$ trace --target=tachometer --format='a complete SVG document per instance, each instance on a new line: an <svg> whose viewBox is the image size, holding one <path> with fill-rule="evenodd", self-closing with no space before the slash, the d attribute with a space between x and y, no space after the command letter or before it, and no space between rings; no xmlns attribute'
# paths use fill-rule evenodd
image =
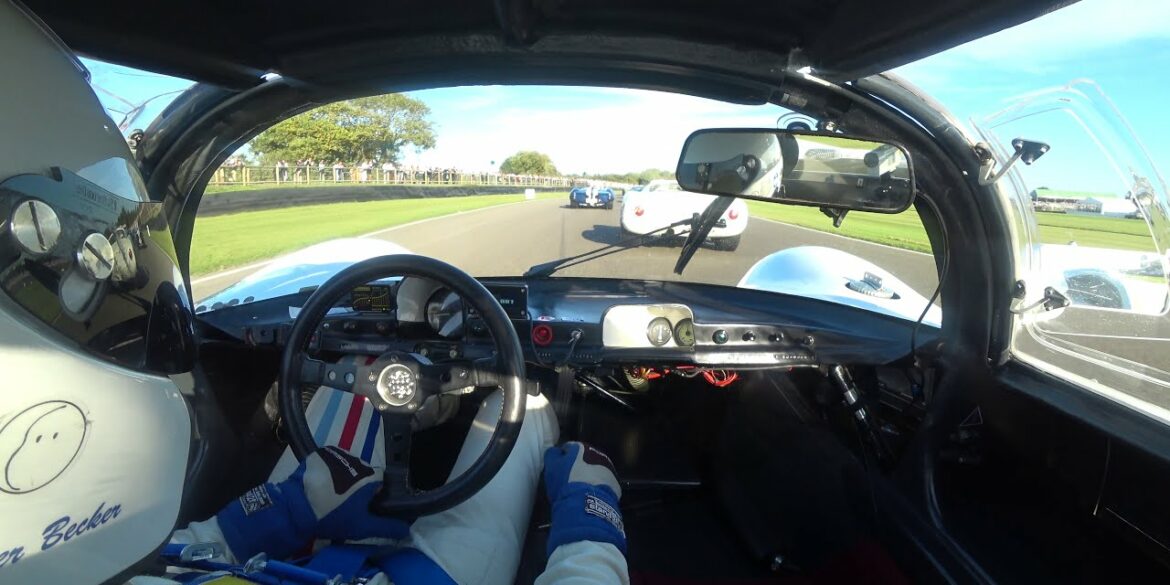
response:
<svg viewBox="0 0 1170 585"><path fill-rule="evenodd" d="M454 338L463 335L464 319L462 300L458 295L445 289L440 289L430 298L425 308L425 313L428 324L435 333L447 338Z"/></svg>
<svg viewBox="0 0 1170 585"><path fill-rule="evenodd" d="M694 327L692 319L686 318L679 321L674 328L674 336L678 345L688 347L693 346L695 342Z"/></svg>
<svg viewBox="0 0 1170 585"><path fill-rule="evenodd" d="M665 345L671 340L672 334L672 326L669 320L663 317L658 317L650 321L647 328L647 337L651 344L657 347Z"/></svg>

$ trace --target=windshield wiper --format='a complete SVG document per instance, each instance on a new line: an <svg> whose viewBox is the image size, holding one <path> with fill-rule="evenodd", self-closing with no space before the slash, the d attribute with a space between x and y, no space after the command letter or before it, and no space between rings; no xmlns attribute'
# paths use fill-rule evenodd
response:
<svg viewBox="0 0 1170 585"><path fill-rule="evenodd" d="M678 259L674 268L674 273L681 274L701 244L714 227L718 220L734 201L734 197L720 196L709 204L698 218L684 243Z"/></svg>
<svg viewBox="0 0 1170 585"><path fill-rule="evenodd" d="M546 277L564 268L583 263L628 249L636 248L652 241L653 237L672 230L678 227L690 225L695 222L697 218L687 218L670 224L643 234L633 236L584 253L534 265L525 272L524 277L533 277L537 278Z"/></svg>

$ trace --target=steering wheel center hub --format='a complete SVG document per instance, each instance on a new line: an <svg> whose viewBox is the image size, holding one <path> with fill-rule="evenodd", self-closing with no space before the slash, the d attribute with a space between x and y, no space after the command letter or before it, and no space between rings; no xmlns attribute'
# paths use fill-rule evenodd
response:
<svg viewBox="0 0 1170 585"><path fill-rule="evenodd" d="M379 396L388 404L392 406L403 406L411 402L414 398L418 388L417 374L408 366L398 363L394 363L383 368L377 378L376 387Z"/></svg>

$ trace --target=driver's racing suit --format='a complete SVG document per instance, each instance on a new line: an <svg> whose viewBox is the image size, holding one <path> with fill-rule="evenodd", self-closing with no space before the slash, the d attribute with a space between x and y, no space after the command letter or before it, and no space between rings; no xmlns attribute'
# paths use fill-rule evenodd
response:
<svg viewBox="0 0 1170 585"><path fill-rule="evenodd" d="M286 478L281 478L279 464L271 483L250 490L211 519L174 532L172 543L215 542L225 546L228 563L242 563L258 551L273 557L291 556L296 547L314 539L355 540L377 537L396 539L396 551L374 564L383 573L370 582L388 581L401 585L456 583L460 585L507 585L514 581L542 467L552 512L547 565L537 584L559 583L630 583L624 554L625 538L617 505L621 491L607 457L578 442L554 447L560 431L548 401L541 395L527 397L525 417L515 447L502 468L488 484L469 499L445 511L420 518L408 527L397 520L373 517L365 508L382 474L356 457L335 447L323 448L305 460ZM502 392L495 392L483 402L449 477L457 477L473 463L491 436L501 408ZM338 482L338 468L357 473L352 479Z"/></svg>

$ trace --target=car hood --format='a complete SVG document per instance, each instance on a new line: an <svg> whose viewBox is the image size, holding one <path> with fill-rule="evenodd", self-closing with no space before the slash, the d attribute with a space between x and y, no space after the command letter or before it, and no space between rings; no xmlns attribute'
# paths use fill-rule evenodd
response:
<svg viewBox="0 0 1170 585"><path fill-rule="evenodd" d="M198 302L196 308L197 313L217 308L224 305L228 306L292 294L306 288L319 286L343 269L357 262L381 255L411 253L407 249L392 242L371 238L341 238L314 245L276 259L233 285Z"/></svg>
<svg viewBox="0 0 1170 585"><path fill-rule="evenodd" d="M670 4L670 18L663 18L664 3L654 0L569 0L499 1L437 0L394 4L392 10L379 0L356 0L345 4L343 17L306 18L320 6L301 0L273 4L270 0L239 0L228 3L123 2L102 0L77 3L48 0L24 0L72 49L95 58L240 90L254 85L268 72L324 86L370 79L370 68L355 65L393 59L391 54L371 48L374 43L409 40L428 49L524 59L544 53L576 52L601 60L597 46L616 57L622 54L652 57L651 52L685 61L694 56L664 44L630 42L636 39L672 39L719 47L739 46L780 55L780 60L756 56L775 72L777 63L809 64L822 76L844 81L880 72L1038 17L1076 0L951 0L943 3L936 0L732 0Z"/></svg>
<svg viewBox="0 0 1170 585"><path fill-rule="evenodd" d="M813 246L801 246L781 250L761 259L747 271L738 284L739 287L770 291L834 302L912 321L917 320L928 304L928 300L888 271L868 261L836 249ZM941 326L941 309L933 304L923 317L923 323L936 327ZM880 284L881 294L877 294L866 282Z"/></svg>

